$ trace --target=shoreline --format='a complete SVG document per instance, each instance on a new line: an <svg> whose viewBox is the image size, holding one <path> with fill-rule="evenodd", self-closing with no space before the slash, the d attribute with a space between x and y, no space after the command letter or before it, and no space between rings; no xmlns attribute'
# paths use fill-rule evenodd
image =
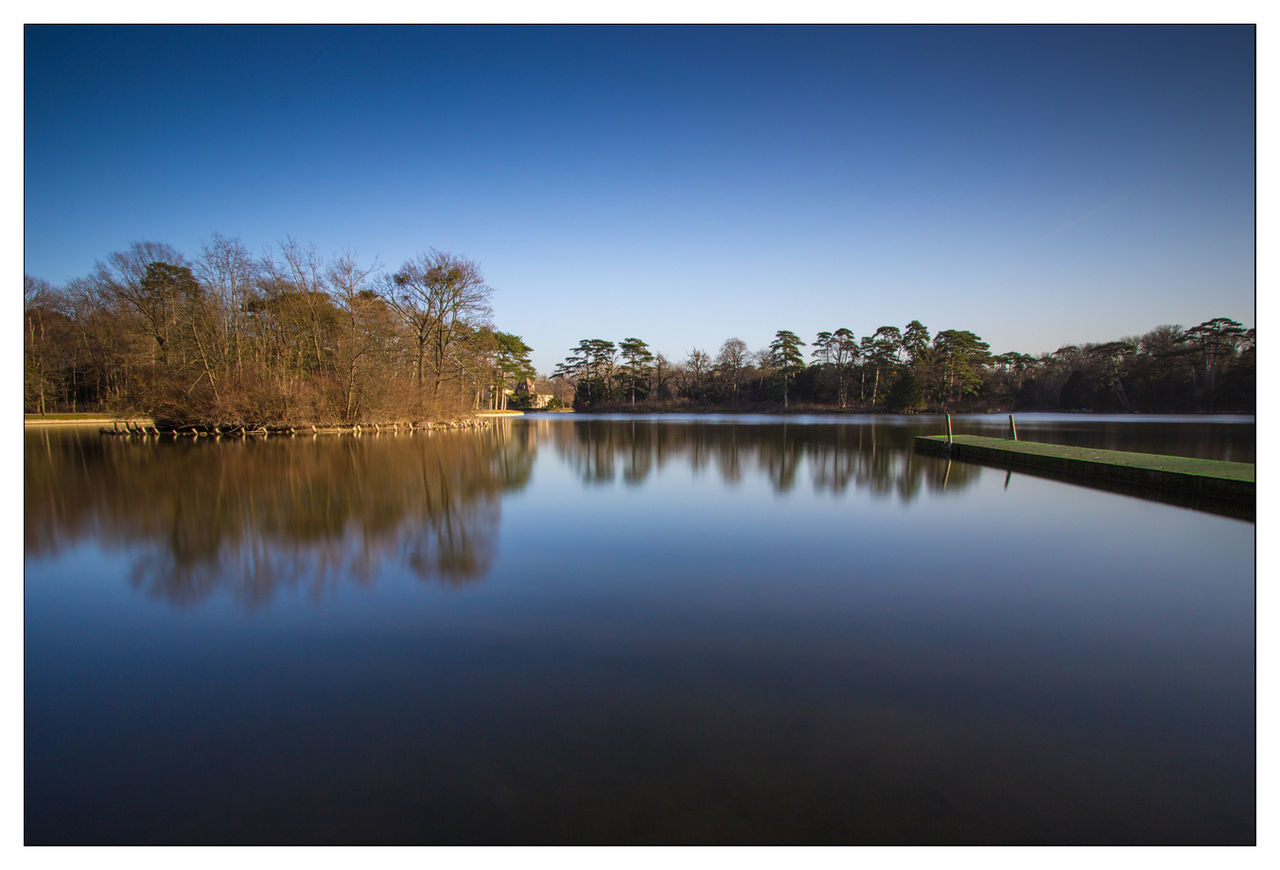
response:
<svg viewBox="0 0 1280 870"><path fill-rule="evenodd" d="M24 415L24 427L48 427L65 426L126 424L151 426L155 424L151 417L141 415L124 417L95 414L82 416L59 415L48 417L43 417L36 415Z"/></svg>
<svg viewBox="0 0 1280 870"><path fill-rule="evenodd" d="M218 424L204 423L159 427L150 416L115 416L99 414L87 414L82 416L60 415L49 417L24 415L24 429L97 426L102 435L132 436L170 436L177 437L238 435L242 436L344 434L427 431L472 428L486 424L493 420L523 415L520 411L482 412L466 417L459 417L446 420L410 421L324 425L309 423L260 425L251 427L240 424Z"/></svg>

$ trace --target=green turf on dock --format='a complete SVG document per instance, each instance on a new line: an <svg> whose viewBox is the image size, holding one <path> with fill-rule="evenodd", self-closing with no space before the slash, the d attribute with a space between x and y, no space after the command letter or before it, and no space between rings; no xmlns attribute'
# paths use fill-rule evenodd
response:
<svg viewBox="0 0 1280 870"><path fill-rule="evenodd" d="M1255 467L1253 463L1232 462L1041 443L972 435L955 435L949 453L954 458L989 462L1033 470L1040 469L1057 474L1099 479L1178 492L1188 495L1253 501L1255 490ZM948 452L947 436L917 436L916 445L921 450L934 453Z"/></svg>
<svg viewBox="0 0 1280 870"><path fill-rule="evenodd" d="M1206 477L1253 482L1255 478L1255 465L1251 463L1233 462L1069 446L971 435L955 435L953 439L956 445L982 448L1027 456L1038 456ZM946 435L934 436L918 436L918 440L946 443Z"/></svg>

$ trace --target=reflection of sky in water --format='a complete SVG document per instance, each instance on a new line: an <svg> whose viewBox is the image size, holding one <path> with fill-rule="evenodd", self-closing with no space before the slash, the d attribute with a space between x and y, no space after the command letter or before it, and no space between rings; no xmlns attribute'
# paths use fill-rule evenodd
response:
<svg viewBox="0 0 1280 870"><path fill-rule="evenodd" d="M679 436L638 441L629 422L581 429L557 420L478 441L385 447L272 461L307 498L276 492L269 535L234 524L200 569L211 588L191 599L167 592L157 568L176 525L143 506L116 519L39 513L41 470L28 467L28 514L51 547L27 554L26 573L28 838L53 840L515 842L1236 842L1253 838L1253 523L1030 476L912 455L909 426L878 431L874 458L853 427L779 438L775 425L681 431ZM380 522L311 523L316 498L356 461ZM467 555L471 581L460 585L412 560L415 541L434 547L443 535ZM257 599L242 575L247 553L292 572ZM99 493L129 481L116 455L89 484ZM429 455L441 461L420 489L396 470ZM225 456L260 502L272 478ZM220 491L213 475L185 482L190 499ZM853 468L844 489L831 484L833 462ZM303 518L321 533L287 534ZM370 502L347 504L356 518Z"/></svg>

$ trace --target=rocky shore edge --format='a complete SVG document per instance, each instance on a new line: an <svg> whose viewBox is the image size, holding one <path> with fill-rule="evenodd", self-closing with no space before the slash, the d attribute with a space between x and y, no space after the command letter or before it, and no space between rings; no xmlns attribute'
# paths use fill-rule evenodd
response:
<svg viewBox="0 0 1280 870"><path fill-rule="evenodd" d="M292 437L296 436L410 434L425 432L481 428L492 425L494 419L502 418L477 416L440 421L395 421L387 423L372 423L334 426L313 424L287 425L261 425L257 426L200 424L186 425L162 425L124 420L114 422L111 427L100 427L100 435L119 437L192 437L237 437L241 438L279 436Z"/></svg>

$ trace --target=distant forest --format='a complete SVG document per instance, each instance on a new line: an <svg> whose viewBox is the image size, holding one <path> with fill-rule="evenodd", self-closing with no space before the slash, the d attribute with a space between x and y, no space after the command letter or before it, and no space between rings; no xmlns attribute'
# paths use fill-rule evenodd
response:
<svg viewBox="0 0 1280 870"><path fill-rule="evenodd" d="M1074 410L1160 412L1255 411L1255 331L1222 316L1187 329L1171 325L1101 344L1069 345L1038 357L1016 352L994 355L974 332L950 329L932 334L919 320L859 337L846 328L820 333L809 343L782 329L768 347L753 350L736 337L725 341L715 356L696 348L683 360L671 361L638 338L582 340L549 378L536 376L523 338L493 327L490 289L472 260L431 249L388 271L345 254L327 260L291 239L256 257L238 241L214 234L192 262L164 243L139 242L98 262L91 274L58 287L29 275L24 280L24 408L34 414L86 411L152 415L160 425L220 425L339 424L446 419L476 410L530 407L537 393L552 394L549 406L585 410L805 410L914 412L931 411Z"/></svg>
<svg viewBox="0 0 1280 870"><path fill-rule="evenodd" d="M140 242L97 263L91 274L60 287L25 276L25 411L32 414L89 411L151 414L160 425L206 424L255 426L302 423L337 424L448 419L481 407L498 408L523 397L512 392L535 374L522 338L496 330L490 322L492 293L473 261L431 249L386 272L346 254L325 261L313 249L289 240L262 256L254 256L239 241L213 235L193 262L164 243Z"/></svg>
<svg viewBox="0 0 1280 870"><path fill-rule="evenodd" d="M1037 356L1014 352L992 355L988 344L973 332L949 329L933 334L917 319L902 328L883 326L860 338L847 328L820 332L808 346L792 331L779 330L770 346L753 351L739 338L726 339L716 356L695 348L683 361L670 361L637 338L583 340L557 368L553 377L573 387L572 402L578 410L775 409L913 412L1018 410L1206 413L1255 411L1255 330L1222 316L1193 327L1159 326L1144 334L1098 344L1069 345Z"/></svg>

